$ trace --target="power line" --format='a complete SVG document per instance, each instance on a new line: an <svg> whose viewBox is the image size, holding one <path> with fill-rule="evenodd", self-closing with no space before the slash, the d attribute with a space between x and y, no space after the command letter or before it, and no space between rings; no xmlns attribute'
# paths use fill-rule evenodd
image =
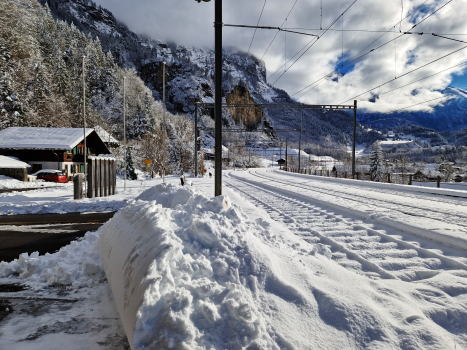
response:
<svg viewBox="0 0 467 350"><path fill-rule="evenodd" d="M400 78L411 73L429 65L438 61L453 54L458 52L467 48L467 46L463 47L443 56L423 65L408 72L407 72L400 76L396 78L390 80L371 89L366 91L365 92L351 98L339 104L342 104L348 101L352 100L365 94L376 89Z"/></svg>
<svg viewBox="0 0 467 350"><path fill-rule="evenodd" d="M343 67L344 67L352 63L369 54L374 51L375 51L384 46L396 40L402 36L404 35L402 34L397 37L385 43L374 49L373 49L366 53L361 55L361 56L355 58L342 65L337 69L325 75L314 82L305 87L290 96L292 97L304 90L314 85L318 82L326 78L327 77L331 76L331 74L336 72ZM307 93L313 89L311 87L310 89L302 94L299 98L303 96Z"/></svg>
<svg viewBox="0 0 467 350"><path fill-rule="evenodd" d="M322 30L322 19L323 11L322 4L322 0L320 2L321 13L320 22L320 30Z"/></svg>
<svg viewBox="0 0 467 350"><path fill-rule="evenodd" d="M279 32L280 31L278 31L268 46L268 47L263 55L262 55L261 59L262 61L264 57L268 51L270 47L275 40ZM285 20L284 21L281 26L282 27L286 21L288 17L294 8L298 0L295 0L295 1L291 9L287 15Z"/></svg>
<svg viewBox="0 0 467 350"><path fill-rule="evenodd" d="M292 97L305 90L308 88L311 88L298 97L300 98L310 91L312 90L313 85L329 76L333 73L337 72L339 69L352 63L367 55L372 52L377 50L386 45L398 39L408 32L404 32L404 33L371 50L359 56L358 55L377 41L392 29L389 29L382 35L378 37L378 38L368 45L356 55L355 55L346 63L342 65L337 69L325 75L319 79L298 91L290 96ZM429 0L427 0L409 13L401 20L403 21L409 16L416 11L422 6ZM412 29L421 23L421 21L412 27ZM435 14L439 9L434 12ZM399 21L395 26L400 23ZM444 7L446 5L446 4L442 6ZM430 14L427 18L431 16Z"/></svg>
<svg viewBox="0 0 467 350"><path fill-rule="evenodd" d="M409 31L411 30L422 23L436 13L447 5L454 0L451 0L449 1L439 8L433 12L428 16L426 17L421 21L413 26Z"/></svg>
<svg viewBox="0 0 467 350"><path fill-rule="evenodd" d="M403 20L402 18L403 14L403 0L401 0L401 21L399 23L400 29L399 27L399 32L401 32L401 24Z"/></svg>
<svg viewBox="0 0 467 350"><path fill-rule="evenodd" d="M355 55L350 59L352 60L359 55L368 48L376 42L391 30L391 28L390 28L383 34L376 39ZM425 2L420 5L410 12L400 21L395 25L402 23L401 22L403 21L413 13L414 13L422 6L427 2L430 0L425 0ZM412 30L415 26L411 28ZM399 35L398 39L400 37Z"/></svg>
<svg viewBox="0 0 467 350"><path fill-rule="evenodd" d="M463 43L467 43L467 42L451 38L446 37L444 36L438 35L434 33L432 33L433 36L442 38L454 41Z"/></svg>
<svg viewBox="0 0 467 350"><path fill-rule="evenodd" d="M341 32L339 31L350 32L359 32L378 33L388 33L388 31L386 30L377 30L357 29L329 29L329 31L334 31ZM287 29L310 31L320 31L320 29L316 28L291 27ZM432 33L428 32L414 32L410 31L412 32L404 32L404 34L409 34L428 35L432 35ZM467 34L457 33L440 33L439 35L461 36L466 36ZM396 25L391 28L391 29L395 27L398 23Z"/></svg>
<svg viewBox="0 0 467 350"><path fill-rule="evenodd" d="M261 26L242 25L228 24L223 24L224 27L238 27L247 28L264 29L268 29L281 31L298 34L310 36L318 37L318 35L307 33L299 32L281 28L281 27Z"/></svg>
<svg viewBox="0 0 467 350"><path fill-rule="evenodd" d="M408 86L418 82L429 78L438 74L442 73L446 71L454 68L463 64L466 64L467 62L467 61L465 61L450 67L438 72L425 77L412 82L401 86L385 92L377 94L380 96Z"/></svg>
<svg viewBox="0 0 467 350"><path fill-rule="evenodd" d="M262 10L259 17L257 25L258 26L262 16L266 3L267 0L265 0L263 6ZM251 48L256 32L257 29L255 29L252 39L250 43L250 45L248 51L248 55L249 53Z"/></svg>
<svg viewBox="0 0 467 350"><path fill-rule="evenodd" d="M415 104L405 107L398 109L392 112L392 113L405 109L409 108L422 104L433 101L438 100L442 98L447 98L453 96L454 96L454 94L450 94L448 95L444 95L440 97L433 99L425 101Z"/></svg>
<svg viewBox="0 0 467 350"><path fill-rule="evenodd" d="M293 65L318 41L320 37L324 36L324 35L328 30L330 28L338 21L340 17L344 15L357 1L358 0L354 0L343 13L334 20L324 31L321 35L317 37L317 38L301 55L291 64L287 70L282 73L272 84L273 86ZM308 44L304 46L306 47Z"/></svg>

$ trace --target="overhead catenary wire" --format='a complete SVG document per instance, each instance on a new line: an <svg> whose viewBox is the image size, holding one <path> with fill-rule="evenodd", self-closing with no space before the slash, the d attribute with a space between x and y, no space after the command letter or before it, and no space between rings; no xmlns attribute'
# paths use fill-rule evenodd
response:
<svg viewBox="0 0 467 350"><path fill-rule="evenodd" d="M359 55L368 48L370 47L386 34L392 29L390 28L383 34L373 41L363 49L359 51L356 55L355 55L350 59L352 60ZM430 0L425 0L425 2L418 6L412 11L407 14L403 19L396 24L396 25L401 23L403 21L413 13L414 13L427 2ZM395 40L403 35L400 35L400 36L394 39ZM412 29L416 26L415 24L415 26L410 29Z"/></svg>
<svg viewBox="0 0 467 350"><path fill-rule="evenodd" d="M268 46L266 50L262 56L261 59L262 61L264 57L268 51L272 44L275 40L279 32L280 31L278 31ZM281 27L283 26L286 20L294 8L298 0L295 0L295 1L292 7L286 17L286 18L282 24Z"/></svg>
<svg viewBox="0 0 467 350"><path fill-rule="evenodd" d="M281 31L298 34L316 37L318 37L318 35L307 33L300 32L291 30L285 29L281 27L263 26L240 25L235 24L223 24L224 27L237 27L246 28L265 29L276 30Z"/></svg>
<svg viewBox="0 0 467 350"><path fill-rule="evenodd" d="M304 88L293 94L290 96L292 97L304 90L310 87L312 87L301 95L297 98L300 98L312 90L313 88L312 86L321 81L327 77L328 77L333 73L338 72L341 68L350 64L356 61L374 51L396 40L401 36L404 34L412 34L410 33L403 33L403 34L397 37L374 49L350 61L349 61L335 70L327 74ZM464 43L467 43L463 41L455 40L456 41ZM446 38L438 35L433 35L439 37L444 38ZM398 78L395 75L395 79L391 80L392 81ZM399 78L403 76L404 75L400 76L399 77ZM451 38L447 38L445 39L449 39Z"/></svg>
<svg viewBox="0 0 467 350"><path fill-rule="evenodd" d="M322 23L323 11L322 4L322 0L320 2L321 13L320 22L320 30L322 30Z"/></svg>
<svg viewBox="0 0 467 350"><path fill-rule="evenodd" d="M454 94L450 94L448 95L444 95L440 97L428 100L415 104L398 109L393 111L392 113L402 110L406 109L419 105L423 104L437 100L444 98L448 98L454 96Z"/></svg>
<svg viewBox="0 0 467 350"><path fill-rule="evenodd" d="M273 85L303 56L322 36L324 36L329 29L330 28L350 9L358 0L354 0L341 15L338 16L324 31L317 37L315 41L304 46L304 49L307 45L309 47L288 67L287 70L282 73L272 84ZM298 51L300 52L303 48L302 49ZM295 57L298 53L297 54L293 56ZM272 76L268 77L271 78L271 77Z"/></svg>
<svg viewBox="0 0 467 350"><path fill-rule="evenodd" d="M265 0L263 6L263 7L258 20L257 27L259 24L263 13L267 0ZM251 48L256 32L257 29L255 29L252 39L250 43L250 44L248 51L248 55L249 53Z"/></svg>
<svg viewBox="0 0 467 350"><path fill-rule="evenodd" d="M401 0L401 21L399 23L399 32L401 32L401 27L403 12L403 0Z"/></svg>
<svg viewBox="0 0 467 350"><path fill-rule="evenodd" d="M467 63L467 61L464 61L460 63L445 69L438 72L432 74L423 78L416 80L412 82L393 89L386 91L382 93L379 93L376 95L380 96L394 91L408 86L423 80L427 79L431 77L449 70Z"/></svg>
<svg viewBox="0 0 467 350"><path fill-rule="evenodd" d="M387 30L384 34L378 37L378 38L368 45L356 55L355 55L348 61L340 67L333 71L328 73L322 77L291 95L292 97L307 89L309 90L306 91L297 98L300 98L309 92L313 87L316 83L324 79L332 74L336 72L341 68L350 64L373 52L398 39L406 34L410 34L409 32L405 32L396 37L377 47L359 56L358 55L360 54L392 29L392 28ZM429 0L426 1L407 14L402 20L402 21L415 12ZM413 26L412 29L425 20L424 18L423 20ZM439 8L427 17L431 17L431 15L439 10ZM400 24L399 22L394 25ZM443 7L447 4L446 3Z"/></svg>
<svg viewBox="0 0 467 350"><path fill-rule="evenodd" d="M442 38L454 41L463 43L467 43L466 41L457 40L457 39L450 38L440 35L433 33L432 34L433 36Z"/></svg>
<svg viewBox="0 0 467 350"><path fill-rule="evenodd" d="M350 32L357 32L378 33L388 33L388 30L379 30L357 29L332 29L332 28L328 30L331 31L336 31L341 32L339 31ZM314 31L320 31L320 29L316 28L291 27L287 28L293 30ZM439 35L463 36L467 36L467 33L439 33ZM403 34L409 34L428 35L432 35L432 33L428 32L417 32L409 31L411 32L406 32ZM398 23L397 22L396 27Z"/></svg>
<svg viewBox="0 0 467 350"><path fill-rule="evenodd" d="M449 53L430 62L423 65L403 74L396 78L390 80L373 88L366 91L360 94L348 99L341 103L339 104L342 104L346 102L354 99L374 90L400 78L416 71L420 69L438 61L451 55L467 48L467 46L463 46L462 48L456 50Z"/></svg>

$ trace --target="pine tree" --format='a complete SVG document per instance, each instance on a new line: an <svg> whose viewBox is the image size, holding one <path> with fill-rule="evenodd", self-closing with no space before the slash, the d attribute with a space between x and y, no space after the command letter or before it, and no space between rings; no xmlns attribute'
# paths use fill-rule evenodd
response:
<svg viewBox="0 0 467 350"><path fill-rule="evenodd" d="M126 160L126 170L127 178L131 180L136 180L137 178L137 176L135 172L135 168L134 167L130 149L127 149Z"/></svg>
<svg viewBox="0 0 467 350"><path fill-rule="evenodd" d="M380 182L382 178L382 174L383 156L380 143L378 141L373 144L373 150L370 156L370 173L372 174L372 178L376 181Z"/></svg>

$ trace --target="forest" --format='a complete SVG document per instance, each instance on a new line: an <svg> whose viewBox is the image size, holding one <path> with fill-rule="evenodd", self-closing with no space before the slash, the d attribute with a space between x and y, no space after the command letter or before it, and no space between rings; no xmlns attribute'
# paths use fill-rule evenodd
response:
<svg viewBox="0 0 467 350"><path fill-rule="evenodd" d="M103 51L99 38L86 35L74 26L53 18L47 5L43 6L35 0L22 0L16 1L0 0L0 93L0 130L11 126L50 127L83 127L85 115L87 127L100 126L123 141L124 96L125 92L125 113L127 136L130 152L141 169L145 159L150 159L152 173L159 173L164 162L168 159L169 167L166 171L172 172L190 169L194 153L192 121L187 117L166 112L164 124L162 104L154 99L151 91L143 82L133 68L121 68L115 62L112 53ZM117 155L122 153L122 149L114 149Z"/></svg>

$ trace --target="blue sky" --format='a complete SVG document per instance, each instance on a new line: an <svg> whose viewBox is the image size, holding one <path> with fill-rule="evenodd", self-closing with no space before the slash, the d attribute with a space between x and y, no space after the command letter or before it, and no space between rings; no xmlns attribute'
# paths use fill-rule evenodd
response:
<svg viewBox="0 0 467 350"><path fill-rule="evenodd" d="M453 79L450 85L456 87L464 89L467 89L467 68L463 71L465 72L463 75L457 74L452 75Z"/></svg>

